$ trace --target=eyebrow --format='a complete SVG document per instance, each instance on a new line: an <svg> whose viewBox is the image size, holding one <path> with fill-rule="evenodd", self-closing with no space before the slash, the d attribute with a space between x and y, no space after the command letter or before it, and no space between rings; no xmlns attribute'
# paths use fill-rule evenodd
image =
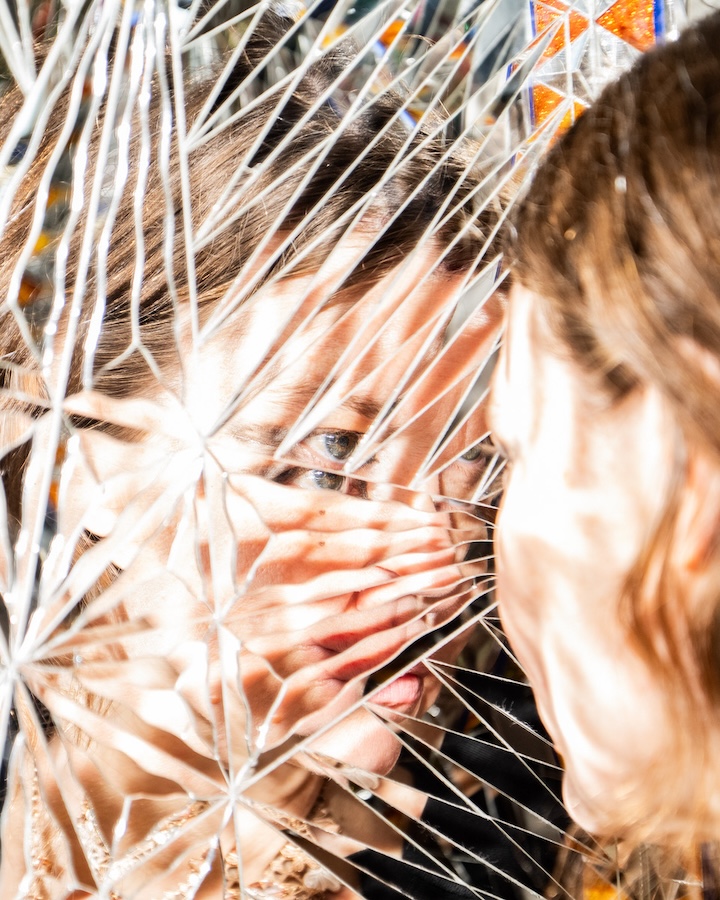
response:
<svg viewBox="0 0 720 900"><path fill-rule="evenodd" d="M385 404L381 404L375 399L367 395L361 396L352 395L339 404L338 408L343 409L348 409L367 419L373 423L380 414ZM389 411L395 409L393 404Z"/></svg>
<svg viewBox="0 0 720 900"><path fill-rule="evenodd" d="M302 383L295 383L278 388L274 383L281 373L282 367L275 358L263 371L256 373L249 400L265 392L276 390L272 400L284 406L289 419L295 422L303 415L319 386ZM233 423L232 418L243 408L240 400L232 413L221 417L216 426L216 432L227 425L231 435L239 439L250 440L259 447L269 452L274 452L288 434L289 427L276 425L252 423ZM352 394L337 404L335 410L351 410L374 424L386 405L366 393L361 395ZM387 425L387 420L401 401L395 400L389 406L383 423L378 423L382 436L380 440L381 446L403 428L404 424ZM425 362L432 362L444 346L444 336L438 334L425 355ZM338 382L335 374L324 384L324 394ZM318 431L313 428L308 434Z"/></svg>
<svg viewBox="0 0 720 900"><path fill-rule="evenodd" d="M258 423L238 423L235 425L229 424L229 433L233 437L250 442L263 451L272 454L281 443L288 431L288 427L265 425Z"/></svg>
<svg viewBox="0 0 720 900"><path fill-rule="evenodd" d="M234 422L232 415L226 424L230 435L239 439L252 442L255 446L269 453L273 453L285 438L290 430L290 426L257 422ZM303 413L314 392L307 385L292 385L284 388L277 392L269 406L279 405L284 407L289 419L295 422ZM385 405L369 395L351 395L337 405L334 410L348 410L356 413L374 424ZM386 428L383 433L383 441L388 439L399 430L400 426L394 425ZM311 434L321 430L321 427L307 432ZM395 408L394 403L388 411L388 415ZM237 412L243 408L241 404Z"/></svg>

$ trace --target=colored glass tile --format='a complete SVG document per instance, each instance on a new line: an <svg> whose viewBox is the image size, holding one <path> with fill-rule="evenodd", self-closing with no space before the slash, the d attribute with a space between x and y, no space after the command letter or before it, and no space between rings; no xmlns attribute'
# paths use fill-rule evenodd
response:
<svg viewBox="0 0 720 900"><path fill-rule="evenodd" d="M566 96L541 83L533 85L532 94L532 99L536 125L540 128L543 124L557 109L562 102L569 100ZM575 120L584 111L585 106L576 99L574 99L556 129L559 135L572 125Z"/></svg>
<svg viewBox="0 0 720 900"><path fill-rule="evenodd" d="M599 25L640 51L644 51L650 48L655 42L655 2L651 0L617 0L607 11L596 20Z"/></svg>
<svg viewBox="0 0 720 900"><path fill-rule="evenodd" d="M560 19L564 20L545 51L543 55L544 59L552 58L566 46L568 42L572 42L587 29L589 22L587 18L560 0L548 0L544 2L535 4L535 22L536 32L540 36L549 28L557 24Z"/></svg>

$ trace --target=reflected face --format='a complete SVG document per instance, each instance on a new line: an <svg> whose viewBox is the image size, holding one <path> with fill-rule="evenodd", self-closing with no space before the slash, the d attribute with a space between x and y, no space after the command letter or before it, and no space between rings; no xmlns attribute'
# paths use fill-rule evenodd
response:
<svg viewBox="0 0 720 900"><path fill-rule="evenodd" d="M441 318L461 283L431 273L431 262L393 274L364 295L326 304L330 286L350 262L344 250L318 278L293 279L264 288L195 351L188 337L185 377L159 399L155 432L143 442L119 444L99 434L84 434L84 448L103 484L103 501L83 519L92 532L112 535L112 525L93 523L93 515L111 520L134 503L146 519L119 547L113 561L122 569L123 607L129 617L149 626L128 648L128 655L166 656L178 670L182 694L214 729L212 739L223 758L246 759L249 746L260 751L288 739L318 735L306 749L378 773L390 769L399 749L389 723L426 712L440 686L425 665L414 665L396 679L380 676L381 686L369 697L380 717L359 706L377 672L428 631L453 619L470 600L473 578L483 566L463 562L465 545L485 537L485 528L470 514L438 510L430 496L442 493L446 477L469 498L486 465L482 454L468 454L439 473L424 471L443 424L447 422L492 341L498 317L481 313L471 334L449 354L443 353ZM453 661L466 638L454 637L433 658ZM165 489L176 498L153 515L148 503ZM322 387L322 400L294 435L291 431ZM483 423L468 423L464 440L482 437ZM378 412L392 406L392 413L378 430ZM403 380L414 370L411 386Z"/></svg>
<svg viewBox="0 0 720 900"><path fill-rule="evenodd" d="M625 580L657 523L669 487L673 456L673 428L669 410L655 391L639 389L612 405L594 380L560 355L538 308L539 298L520 285L513 290L505 344L495 376L490 414L497 440L506 447L510 461L496 539L498 597L504 627L535 691L541 714L566 763L565 798L572 816L588 831L617 833L657 808L658 798L645 793L677 777L677 736L668 699L634 646L621 615L621 596Z"/></svg>

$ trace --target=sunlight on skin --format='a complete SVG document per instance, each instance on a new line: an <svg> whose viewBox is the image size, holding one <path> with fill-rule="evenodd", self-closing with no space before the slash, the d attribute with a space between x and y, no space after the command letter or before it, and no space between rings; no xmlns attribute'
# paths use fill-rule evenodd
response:
<svg viewBox="0 0 720 900"><path fill-rule="evenodd" d="M683 744L667 692L634 643L619 609L625 580L658 521L670 481L675 450L674 420L667 403L654 388L637 389L613 404L592 378L559 353L537 307L538 299L529 289L517 285L512 291L506 340L494 381L490 410L494 435L510 457L496 539L497 579L501 617L513 648L527 672L543 718L565 762L564 794L569 811L579 824L593 833L622 834L629 824L641 829L644 811L654 808L658 798L646 796L649 784L678 785L677 798L687 795L677 782ZM669 832L683 827L683 810L678 806L666 826Z"/></svg>
<svg viewBox="0 0 720 900"><path fill-rule="evenodd" d="M123 570L96 611L86 610L82 667L66 669L46 684L42 673L27 671L27 680L59 716L61 708L93 740L92 767L72 748L68 750L99 810L100 826L110 830L121 811L121 797L155 791L157 775L146 773L143 745L159 756L167 781L193 794L209 783L224 792L222 770L227 768L245 802L271 805L289 815L306 815L315 800L327 763L384 775L395 764L400 746L393 732L360 704L369 677L411 642L456 615L471 598L474 575L483 573L484 563L462 563L465 545L487 537L485 526L458 511L442 512L431 500L449 476L471 496L486 459L460 460L413 491L407 487L438 438L426 417L448 420L470 375L487 355L498 325L497 308L476 317L476 324L432 372L440 341L422 364L423 385L392 423L399 433L351 478L341 475L347 450L373 423L356 399L339 402L357 383L378 408L428 341L428 322L448 309L462 284L433 276L431 255L400 278L389 276L347 311L341 302L325 308L274 355L271 378L242 348L272 345L279 323L305 315L323 300L297 279L265 289L192 355L178 398L168 391L152 404L143 398L115 403L92 394L67 399L66 410L142 430L152 422L151 436L128 442L95 430L80 432L66 476L60 534L83 526L103 540L89 554L99 571L111 561ZM352 367L352 377L335 381L338 406L293 450L290 462L273 459L273 450L364 321L369 349ZM440 684L420 662L411 671L375 692L371 701L386 708L392 722L423 715L437 697ZM258 828L242 847L247 880L259 877L283 840L273 829ZM305 740L306 753L243 785L249 761L287 741ZM78 710L70 715L65 697L80 688L116 706L111 729ZM448 642L434 658L454 662L467 634ZM101 635L119 617L112 659ZM152 806L129 823L140 834L152 819ZM247 396L229 418L225 412L243 383ZM485 428L483 416L464 427L469 440ZM389 328L373 331L373 309L378 309L378 330L393 309ZM347 269L350 251L336 251L336 265ZM218 829L211 816L205 825L208 836ZM98 630L98 645L93 645L91 622ZM132 880L141 885L143 867ZM128 663L138 677L128 679Z"/></svg>

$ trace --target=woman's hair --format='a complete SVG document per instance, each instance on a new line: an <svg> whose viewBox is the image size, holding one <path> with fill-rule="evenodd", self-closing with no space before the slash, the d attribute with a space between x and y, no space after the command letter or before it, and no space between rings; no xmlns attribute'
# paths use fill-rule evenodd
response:
<svg viewBox="0 0 720 900"><path fill-rule="evenodd" d="M129 155L131 172L110 232L107 259L102 269L91 263L86 274L77 272L85 228L78 226L70 241L65 283L68 300L80 276L87 280L66 393L81 390L85 347L98 297L104 305L101 320L92 322L98 340L92 343L92 387L112 396L144 393L157 386L157 372L180 365L173 332L178 304L189 303L194 282L201 320L223 298L265 237L276 234L275 244L292 232L293 238L249 289L237 284L234 289L243 299L273 278L317 272L368 197L374 198L358 229L370 239L363 258L339 286L342 291L369 289L406 259L436 220L432 236L441 253L440 271L470 270L477 263L478 251L488 233L486 212L475 222L474 146L448 145L442 119L431 115L409 129L401 95L383 90L346 116L353 94L343 90L343 77L357 62L349 45L326 53L305 72L291 91L271 86L268 57L294 23L266 11L216 97L207 99L219 73L183 85L185 118L190 129L204 107L216 110L229 101L232 115L217 119L212 136L196 139L189 156L186 183L175 135L167 148L162 145L168 106L154 90L144 128L150 139L151 157L143 160L143 123L133 120ZM51 114L38 151L24 179L0 243L0 293L7 298L19 254L27 241L42 176L66 122L67 96ZM13 314L6 310L0 320L0 391L27 393L28 373L39 369ZM220 203L228 202L223 192L242 168L221 225L195 249L191 273L183 237L183 210L190 210L196 232ZM4 480L11 515L18 517L23 452L14 452L4 458ZM4 98L0 110L1 131L7 135L22 98L16 90ZM90 137L86 182L94 175L103 123L102 109ZM142 256L138 249L135 187L140 171L146 179L141 216ZM136 304L130 301L139 284ZM168 235L174 233L168 256Z"/></svg>
<svg viewBox="0 0 720 900"><path fill-rule="evenodd" d="M716 364L720 366L720 113L720 14L715 14L685 31L677 41L644 54L632 69L604 90L600 98L553 147L516 212L509 253L515 265L513 277L537 293L539 308L564 351L585 370L595 375L617 402L637 385L653 384L668 398L687 446L693 443L720 459L720 410ZM669 675L681 661L688 639L707 700L720 703L720 541L713 545L704 582L707 595L693 605L701 612L683 616L683 590L668 562L671 543L678 539L678 516L685 463L680 452L663 517L627 585L627 612L632 633L658 670ZM683 690L681 678L674 677L674 688Z"/></svg>

